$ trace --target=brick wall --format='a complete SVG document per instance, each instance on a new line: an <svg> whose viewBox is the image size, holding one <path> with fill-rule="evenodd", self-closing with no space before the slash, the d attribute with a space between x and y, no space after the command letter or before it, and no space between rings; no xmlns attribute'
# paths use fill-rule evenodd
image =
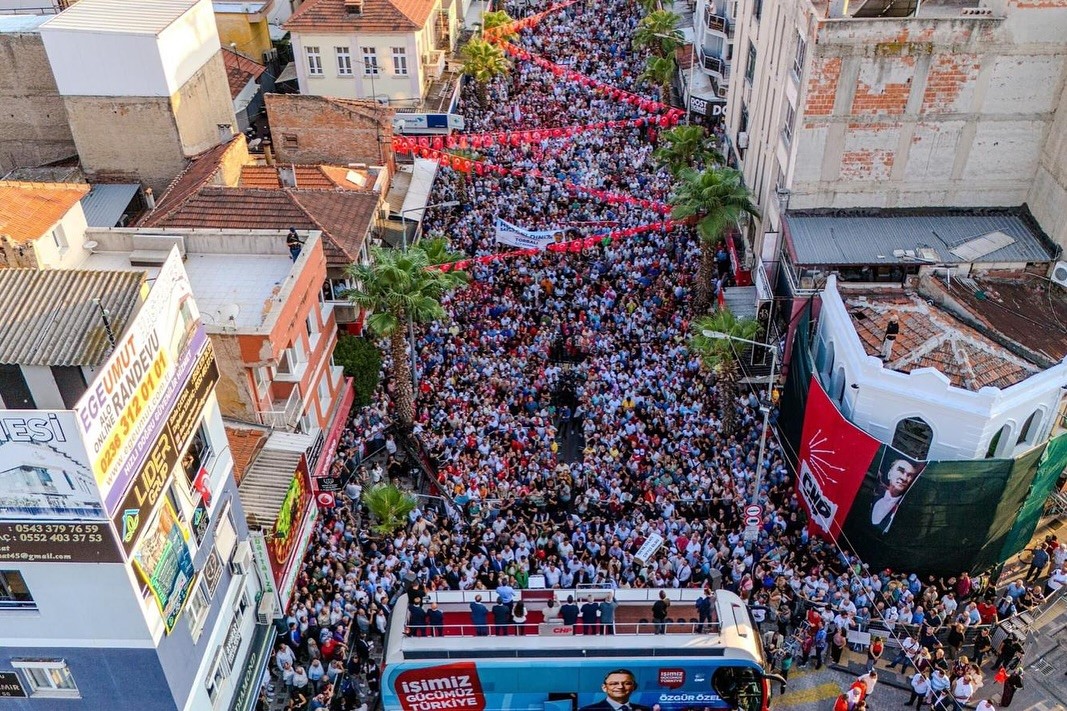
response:
<svg viewBox="0 0 1067 711"><path fill-rule="evenodd" d="M879 58L862 66L857 81L851 111L852 115L898 115L904 113L914 77L915 57L911 56Z"/></svg>
<svg viewBox="0 0 1067 711"><path fill-rule="evenodd" d="M933 59L929 72L923 97L921 112L926 113L965 111L969 109L970 100L980 69L980 55L973 53L961 53L959 54L942 54Z"/></svg>
<svg viewBox="0 0 1067 711"><path fill-rule="evenodd" d="M356 162L393 167L394 160L392 148L392 121L395 111L366 101L349 100L307 95L268 94L265 98L275 155L279 161L301 164L323 163L341 165Z"/></svg>
<svg viewBox="0 0 1067 711"><path fill-rule="evenodd" d="M805 104L805 113L810 116L829 116L833 111L834 104L841 72L842 60L838 56L829 58L813 59L807 87L807 96Z"/></svg>

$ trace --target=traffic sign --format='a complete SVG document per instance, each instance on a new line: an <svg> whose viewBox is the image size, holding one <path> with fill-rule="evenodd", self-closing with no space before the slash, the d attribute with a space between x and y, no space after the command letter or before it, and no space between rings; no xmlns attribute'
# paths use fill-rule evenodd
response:
<svg viewBox="0 0 1067 711"><path fill-rule="evenodd" d="M753 504L746 506L745 511L745 516L750 517L761 517L763 512L762 506Z"/></svg>

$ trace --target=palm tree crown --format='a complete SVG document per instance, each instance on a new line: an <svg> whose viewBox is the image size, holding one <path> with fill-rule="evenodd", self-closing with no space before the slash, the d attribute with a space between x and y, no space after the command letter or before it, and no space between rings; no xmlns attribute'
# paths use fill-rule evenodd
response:
<svg viewBox="0 0 1067 711"><path fill-rule="evenodd" d="M371 526L373 532L379 535L388 536L407 525L408 514L415 509L417 502L415 497L392 484L382 484L374 485L363 493L362 500L377 523Z"/></svg>
<svg viewBox="0 0 1067 711"><path fill-rule="evenodd" d="M680 125L659 134L659 146L652 156L657 164L664 166L677 178L683 169L699 164L709 166L723 163L724 159L720 152L714 147L703 127L694 125Z"/></svg>
<svg viewBox="0 0 1067 711"><path fill-rule="evenodd" d="M432 265L455 261L455 257L434 239L407 250L372 248L370 263L350 264L346 273L358 286L345 292L345 297L369 315L365 323L372 333L390 339L395 410L402 424L410 425L414 418L414 395L405 339L405 331L409 320L414 323L426 323L443 319L447 315L440 301L445 294L465 284L469 278L465 272L434 269Z"/></svg>
<svg viewBox="0 0 1067 711"><path fill-rule="evenodd" d="M471 77L476 82L479 102L484 109L487 105L487 84L496 77L506 74L510 70L510 65L502 49L496 45L478 38L473 38L461 49L461 56L463 60L463 72Z"/></svg>
<svg viewBox="0 0 1067 711"><path fill-rule="evenodd" d="M646 15L640 22L638 27L634 34L633 44L635 48L651 51L654 55L660 57L671 56L677 48L681 46L684 39L682 33L677 29L681 20L680 16L672 12L664 10L655 10Z"/></svg>
<svg viewBox="0 0 1067 711"><path fill-rule="evenodd" d="M485 12L482 17L482 24L485 34L492 40L501 40L506 41L518 35L511 27L515 21L505 10Z"/></svg>
<svg viewBox="0 0 1067 711"><path fill-rule="evenodd" d="M748 318L738 318L728 310L723 309L695 320L689 343L690 349L699 356L704 367L717 375L718 402L723 431L727 436L735 432L737 421L736 405L739 370L739 355L745 350L745 344L732 339L752 339L759 332L759 325L756 320ZM704 335L704 331L722 333L732 338L715 338Z"/></svg>
<svg viewBox="0 0 1067 711"><path fill-rule="evenodd" d="M677 63L673 54L665 57L648 57L645 71L641 74L640 79L647 81L657 86L660 94L661 103L669 103L671 84L677 72Z"/></svg>

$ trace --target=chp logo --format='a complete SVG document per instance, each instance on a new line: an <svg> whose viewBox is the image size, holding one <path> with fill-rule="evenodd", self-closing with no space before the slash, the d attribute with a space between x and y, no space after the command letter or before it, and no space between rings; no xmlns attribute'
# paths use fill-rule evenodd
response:
<svg viewBox="0 0 1067 711"><path fill-rule="evenodd" d="M808 457L800 462L800 474L801 492L808 506L812 520L824 531L832 534L831 529L838 508L837 504L824 493L825 488L839 485L838 478L845 469L841 466L833 464L830 459L835 452L827 447L829 439L823 434L821 429L817 429L812 435L807 443Z"/></svg>
<svg viewBox="0 0 1067 711"><path fill-rule="evenodd" d="M316 496L317 503L320 509L328 509L333 508L336 504L335 495L331 492L319 492Z"/></svg>
<svg viewBox="0 0 1067 711"><path fill-rule="evenodd" d="M444 711L458 709L477 711L484 711L486 704L476 666L474 662L460 662L452 664L409 670L400 673L394 682L394 688L404 711Z"/></svg>

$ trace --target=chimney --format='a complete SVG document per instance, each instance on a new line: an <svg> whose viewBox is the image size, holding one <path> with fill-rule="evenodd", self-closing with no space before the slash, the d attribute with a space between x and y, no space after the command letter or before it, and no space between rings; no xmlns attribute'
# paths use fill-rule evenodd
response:
<svg viewBox="0 0 1067 711"><path fill-rule="evenodd" d="M144 190L144 198L149 211L155 210L156 205L153 188L149 187Z"/></svg>
<svg viewBox="0 0 1067 711"><path fill-rule="evenodd" d="M269 142L265 141L262 145L264 153L264 161L266 165L270 166L274 166L274 159L272 151L272 147Z"/></svg>
<svg viewBox="0 0 1067 711"><path fill-rule="evenodd" d="M298 188L295 170L295 166L291 165L289 166L279 166L278 170L279 182L283 188Z"/></svg>
<svg viewBox="0 0 1067 711"><path fill-rule="evenodd" d="M361 15L363 8L363 0L344 0L344 6L345 10L348 14Z"/></svg>
<svg viewBox="0 0 1067 711"><path fill-rule="evenodd" d="M233 138L234 134L232 125L227 123L219 123L217 127L219 138L219 143L227 143Z"/></svg>
<svg viewBox="0 0 1067 711"><path fill-rule="evenodd" d="M883 362L888 362L891 358L894 345L899 332L899 324L896 318L891 318L887 324L885 337L882 346L882 358Z"/></svg>
<svg viewBox="0 0 1067 711"><path fill-rule="evenodd" d="M831 0L828 9L828 19L841 19L847 16L849 9L849 0Z"/></svg>

